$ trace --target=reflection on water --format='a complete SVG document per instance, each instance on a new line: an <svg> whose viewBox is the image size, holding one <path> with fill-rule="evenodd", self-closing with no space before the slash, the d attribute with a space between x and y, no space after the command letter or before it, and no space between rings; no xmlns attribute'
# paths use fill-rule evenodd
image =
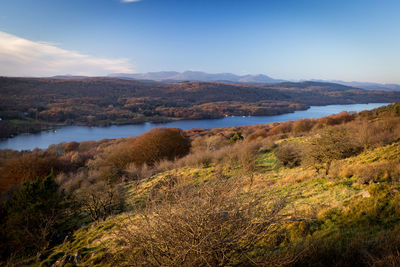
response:
<svg viewBox="0 0 400 267"><path fill-rule="evenodd" d="M183 129L202 128L216 128L262 124L274 122L280 122L305 118L318 118L345 111L354 111L358 112L364 110L370 110L387 104L389 103L371 103L369 104L335 105L321 106L311 106L308 110L298 111L291 113L273 116L266 116L248 117L234 116L210 120L191 120L166 123L148 123L133 125L127 125L103 127L71 126L63 127L54 131L46 131L35 134L23 134L5 140L0 142L0 149L8 148L18 150L22 150L38 148L47 148L49 145L64 142L76 141L78 142L92 140L109 139L123 137L136 136L148 131L153 128L158 127L175 127Z"/></svg>

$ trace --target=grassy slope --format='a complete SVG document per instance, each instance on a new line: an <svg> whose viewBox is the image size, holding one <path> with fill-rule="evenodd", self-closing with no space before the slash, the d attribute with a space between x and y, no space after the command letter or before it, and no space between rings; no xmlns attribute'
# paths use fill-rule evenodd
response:
<svg viewBox="0 0 400 267"><path fill-rule="evenodd" d="M293 169L281 168L278 164L272 151L261 152L258 157L258 169L252 173L244 173L240 169L232 170L223 169L222 173L225 179L241 179L246 187L256 190L259 195L281 197L287 197L289 204L285 211L295 214L317 218L316 228L308 233L309 237L322 236L328 237L333 235L335 222L339 225L344 222L329 217L338 210L345 211L347 206L372 200L376 197L375 193L377 184L360 184L356 175L349 177L342 171L353 164L366 164L383 161L389 159L400 159L400 142L365 152L357 156L340 161L340 169L327 176L317 174L312 170L299 167ZM127 213L106 219L106 221L82 227L74 233L72 240L62 244L45 253L45 260L37 264L33 258L28 260L23 264L49 266L66 255L73 255L77 252L82 254L81 266L112 265L107 259L112 256L119 246L113 240L113 228L117 222L126 220ZM183 177L186 183L200 185L219 178L221 172L219 166L209 166L202 168L191 168L187 167L158 174L137 184L131 183L126 185L127 198L132 205L140 203L151 190L163 190L164 183L173 175ZM397 189L398 185L390 181L384 181L380 185L384 185L393 190Z"/></svg>

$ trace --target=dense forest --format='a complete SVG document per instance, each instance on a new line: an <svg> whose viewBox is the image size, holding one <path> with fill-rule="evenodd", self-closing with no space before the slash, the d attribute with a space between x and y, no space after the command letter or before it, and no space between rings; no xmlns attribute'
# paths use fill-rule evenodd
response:
<svg viewBox="0 0 400 267"><path fill-rule="evenodd" d="M400 266L400 103L368 111L352 114L346 112L318 119L308 119L244 127L223 128L210 130L200 129L182 131L175 128L157 128L137 137L108 140L55 144L44 150L22 151L0 150L0 189L1 193L0 218L0 263L9 266L272 266ZM287 84L283 86L287 89L278 91L283 94L291 90ZM317 94L305 85L305 89Z"/></svg>
<svg viewBox="0 0 400 267"><path fill-rule="evenodd" d="M264 85L257 85L234 84L211 82L189 82L171 83L147 82L110 78L59 79L31 78L12 78L0 77L0 138L10 137L19 133L35 132L63 125L101 125L142 123L147 121L156 122L163 122L182 119L202 119L219 118L229 115L248 116L275 115L305 109L312 105L345 104L400 101L400 92L386 91L368 91L331 83L308 82L296 83L287 82L278 84Z"/></svg>

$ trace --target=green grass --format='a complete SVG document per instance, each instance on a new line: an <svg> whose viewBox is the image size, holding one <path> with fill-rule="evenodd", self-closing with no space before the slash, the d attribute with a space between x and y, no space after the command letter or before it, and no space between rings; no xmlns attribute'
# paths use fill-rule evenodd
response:
<svg viewBox="0 0 400 267"><path fill-rule="evenodd" d="M155 190L161 192L168 189L170 179L180 179L187 185L198 186L215 181L221 172L228 179L240 179L245 187L257 190L257 194L269 198L286 198L288 205L282 212L299 215L308 218L318 215L311 224L304 222L287 225L287 242L303 242L304 235L313 240L325 238L328 242L338 242L344 247L343 241L352 239L354 229L359 229L366 237L370 232L377 233L386 227L391 229L399 220L395 218L400 210L400 205L388 197L387 192L391 192L395 186L391 185L362 185L358 183L356 177L347 177L336 175L325 176L317 173L313 170L301 167L291 169L280 167L272 151L266 151L259 154L257 160L257 170L252 173L242 172L237 169L226 169L213 165L202 168L184 167L157 174L138 183L132 182L126 184L126 199L133 206L137 207L144 204L150 193ZM127 213L109 218L95 226L91 225L83 227L74 232L73 239L58 246L47 252L49 256L42 262L40 266L48 266L66 255L72 255L79 251L82 255L82 266L92 266L104 264L104 258L118 251L118 245L113 239L113 230L116 224L126 219ZM391 145L367 151L359 155L340 161L342 168L356 163L361 164L366 164L383 160L391 160L400 158L400 144L396 143ZM353 227L347 237L343 237L338 241L338 231L347 231L349 224ZM371 192L371 197L361 197L362 192ZM381 201L384 205L378 205L377 200ZM371 227L370 222L376 222ZM380 213L387 217L382 217Z"/></svg>
<svg viewBox="0 0 400 267"><path fill-rule="evenodd" d="M400 142L397 142L390 145L385 146L376 148L377 149L368 150L355 157L350 158L345 161L349 164L356 163L363 164L367 164L380 161L387 160L399 160L400 158Z"/></svg>

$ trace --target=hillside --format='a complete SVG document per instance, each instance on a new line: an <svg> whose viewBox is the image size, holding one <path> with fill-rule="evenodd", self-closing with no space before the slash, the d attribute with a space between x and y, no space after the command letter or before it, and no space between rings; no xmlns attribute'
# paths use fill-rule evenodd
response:
<svg viewBox="0 0 400 267"><path fill-rule="evenodd" d="M199 119L220 118L228 115L249 116L275 115L305 109L311 105L345 104L400 101L400 92L376 91L367 91L337 84L312 82L292 83L287 82L278 84L256 86L252 85L220 83L194 82L169 83L151 82L106 78L64 79L0 78L0 137L6 137L25 132L36 132L47 128L73 124L82 125L99 125L143 123L147 121L158 122L186 119Z"/></svg>
<svg viewBox="0 0 400 267"><path fill-rule="evenodd" d="M6 150L0 151L0 188L3 200L8 200L1 210L1 257L7 264L35 266L139 266L257 266L398 266L400 262L400 207L400 103L356 114L342 113L319 119L308 119L263 125L203 130L155 129L139 137L55 145L44 151L21 152ZM52 211L63 216L54 217Z"/></svg>
<svg viewBox="0 0 400 267"><path fill-rule="evenodd" d="M368 90L380 90L395 91L399 91L400 89L400 85L398 84L381 83L361 82L354 81L350 82L343 81L337 80L333 80L329 81L324 82L328 82L340 84L344 85L363 89ZM319 82L323 82L325 81L319 80L312 80L315 81Z"/></svg>

